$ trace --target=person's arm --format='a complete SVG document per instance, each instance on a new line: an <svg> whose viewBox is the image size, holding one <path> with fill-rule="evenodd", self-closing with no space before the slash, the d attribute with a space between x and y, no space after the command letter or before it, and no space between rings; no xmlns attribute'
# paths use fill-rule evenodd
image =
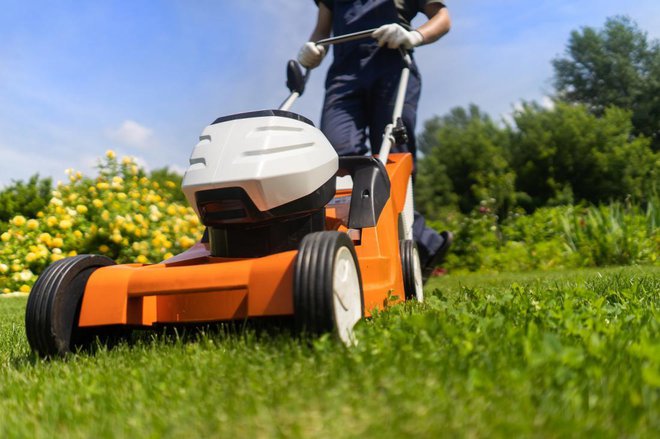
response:
<svg viewBox="0 0 660 439"><path fill-rule="evenodd" d="M429 44L437 40L449 31L451 24L449 14L446 7L442 4L438 2L425 5L425 13L429 20L417 29L409 31L399 24L395 23L387 24L382 26L373 32L372 36L377 39L380 46L386 46L391 49L395 49L402 47L406 49L410 49L425 44Z"/></svg>
<svg viewBox="0 0 660 439"><path fill-rule="evenodd" d="M316 25L310 37L310 41L316 41L330 37L332 26L332 22L333 14L331 10L323 3L319 1L318 8L318 12Z"/></svg>
<svg viewBox="0 0 660 439"><path fill-rule="evenodd" d="M316 25L310 37L310 41L304 44L300 50L298 57L300 64L307 68L311 69L317 67L321 62L326 52L326 48L322 46L318 46L313 42L329 37L332 29L332 11L322 2L318 2L318 12Z"/></svg>
<svg viewBox="0 0 660 439"><path fill-rule="evenodd" d="M429 44L436 41L449 32L451 25L451 21L448 9L439 3L432 3L425 6L424 12L429 19L426 23L422 24L417 30L421 34L423 39L422 44Z"/></svg>

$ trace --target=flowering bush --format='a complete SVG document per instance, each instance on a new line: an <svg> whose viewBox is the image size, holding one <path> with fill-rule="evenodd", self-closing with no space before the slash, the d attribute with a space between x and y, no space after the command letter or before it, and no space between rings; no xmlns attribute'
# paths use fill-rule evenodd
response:
<svg viewBox="0 0 660 439"><path fill-rule="evenodd" d="M119 161L112 150L100 161L98 177L92 179L72 170L67 170L69 182L57 185L48 204L33 219L18 215L10 220L6 231L0 235L0 288L1 292L19 291L28 292L41 271L50 263L68 256L86 253L102 254L120 262L136 262L141 263L158 262L191 247L202 235L204 229L193 210L179 201L177 184L168 180L163 183L151 181L131 157L125 157Z"/></svg>

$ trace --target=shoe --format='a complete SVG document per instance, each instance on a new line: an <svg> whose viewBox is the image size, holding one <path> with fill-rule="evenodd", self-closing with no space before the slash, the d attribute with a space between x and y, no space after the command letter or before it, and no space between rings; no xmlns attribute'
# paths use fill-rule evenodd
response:
<svg viewBox="0 0 660 439"><path fill-rule="evenodd" d="M436 253L430 257L425 265L422 270L422 275L423 283L425 284L431 276L434 270L444 259L453 241L453 234L448 231L444 231L439 234L444 239L440 247Z"/></svg>

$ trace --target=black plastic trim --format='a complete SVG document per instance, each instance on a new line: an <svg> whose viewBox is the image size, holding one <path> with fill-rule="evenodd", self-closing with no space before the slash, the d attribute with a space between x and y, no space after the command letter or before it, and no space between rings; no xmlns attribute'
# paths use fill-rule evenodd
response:
<svg viewBox="0 0 660 439"><path fill-rule="evenodd" d="M375 226L386 203L390 197L391 184L384 165L378 159L371 156L348 156L339 158L339 176L350 175L353 181L349 218L349 228L356 229Z"/></svg>
<svg viewBox="0 0 660 439"><path fill-rule="evenodd" d="M313 192L303 197L285 204L266 211L259 210L244 189L239 187L233 187L200 191L195 194L197 207L203 224L207 226L215 226L237 224L256 223L323 209L335 195L336 189L336 178L333 176Z"/></svg>
<svg viewBox="0 0 660 439"><path fill-rule="evenodd" d="M284 117L297 120L305 123L314 126L312 121L303 116L293 112L275 109L268 110L261 110L242 113L224 116L217 118L211 125L235 120L251 118L275 116Z"/></svg>

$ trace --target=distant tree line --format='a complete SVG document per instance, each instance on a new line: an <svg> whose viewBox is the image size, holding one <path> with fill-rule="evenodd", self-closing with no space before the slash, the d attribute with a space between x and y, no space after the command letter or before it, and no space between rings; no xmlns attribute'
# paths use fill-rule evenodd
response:
<svg viewBox="0 0 660 439"><path fill-rule="evenodd" d="M416 199L419 209L432 217L449 208L468 212L485 203L503 215L517 207L530 211L542 206L581 202L596 203L629 197L641 203L656 195L660 186L660 46L627 17L615 17L608 19L600 31L589 27L572 32L564 56L553 60L555 93L550 107L533 102L524 103L512 116L512 121L497 123L475 105L453 109L446 115L428 120L420 137L420 149L423 155L418 164Z"/></svg>

